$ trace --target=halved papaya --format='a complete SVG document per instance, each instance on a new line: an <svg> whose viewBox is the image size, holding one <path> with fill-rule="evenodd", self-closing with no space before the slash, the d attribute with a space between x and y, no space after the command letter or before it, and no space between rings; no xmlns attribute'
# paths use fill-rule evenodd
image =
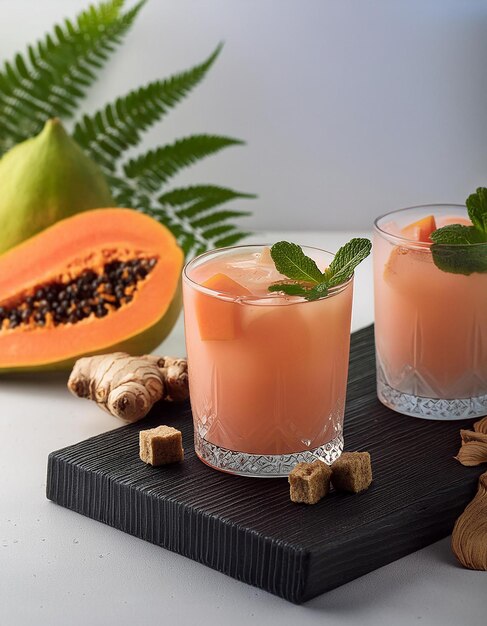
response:
<svg viewBox="0 0 487 626"><path fill-rule="evenodd" d="M106 208L87 211L61 221L0 256L0 371L68 368L81 355L123 350L135 354L150 352L168 335L181 310L181 272L184 256L171 232L155 220L131 209Z"/></svg>

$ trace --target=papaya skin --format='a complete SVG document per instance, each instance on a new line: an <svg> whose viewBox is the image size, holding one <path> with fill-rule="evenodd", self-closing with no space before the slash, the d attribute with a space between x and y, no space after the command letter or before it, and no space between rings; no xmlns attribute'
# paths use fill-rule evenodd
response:
<svg viewBox="0 0 487 626"><path fill-rule="evenodd" d="M0 373L68 370L80 356L119 351L123 351L133 355L148 353L155 349L171 331L180 314L182 303L181 273L184 256L171 232L155 220L131 209L106 209L88 211L62 221L0 256L0 304L4 304L17 294L33 286L46 284L75 261L81 269L88 267L83 260L102 250L133 250L158 259L157 264L140 284L133 301L101 318L92 316L74 324L67 323L48 327L22 328L0 331Z"/></svg>
<svg viewBox="0 0 487 626"><path fill-rule="evenodd" d="M0 160L0 254L48 227L60 220L89 209L113 206L114 202L108 185L103 174L95 162L90 159L66 132L58 119L48 120L40 134L17 145L4 155Z"/></svg>

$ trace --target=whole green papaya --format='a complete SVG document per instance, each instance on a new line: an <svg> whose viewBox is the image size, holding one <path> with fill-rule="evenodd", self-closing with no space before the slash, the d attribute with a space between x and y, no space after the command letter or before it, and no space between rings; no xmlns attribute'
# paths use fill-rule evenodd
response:
<svg viewBox="0 0 487 626"><path fill-rule="evenodd" d="M62 219L82 211L90 209L114 206L109 187L100 169L82 150L79 146L66 132L58 119L52 119L47 121L40 134L17 145L5 154L0 160L0 253L5 251Z"/></svg>

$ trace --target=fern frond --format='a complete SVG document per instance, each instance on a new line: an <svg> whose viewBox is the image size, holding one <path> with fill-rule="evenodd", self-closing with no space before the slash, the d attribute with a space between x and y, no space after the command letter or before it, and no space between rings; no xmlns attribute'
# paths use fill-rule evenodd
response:
<svg viewBox="0 0 487 626"><path fill-rule="evenodd" d="M134 21L145 0L141 0L129 11L121 13L125 0L107 0L80 13L74 21L67 19L61 24L55 25L54 32L29 47L26 55L17 54L13 61L5 63L0 73L0 153L6 151L16 143L35 135L41 130L46 120L51 117L71 117L81 99L85 96L86 88L94 82L97 72L115 49Z"/></svg>
<svg viewBox="0 0 487 626"><path fill-rule="evenodd" d="M248 216L250 214L248 212L238 211L224 210L216 211L206 215L204 217L194 220L190 222L192 227L196 229L201 229L201 228L221 223L231 218Z"/></svg>
<svg viewBox="0 0 487 626"><path fill-rule="evenodd" d="M253 233L247 232L236 232L236 233L222 238L216 239L213 243L213 248L219 248L228 246L232 246L239 242L246 237L251 235Z"/></svg>
<svg viewBox="0 0 487 626"><path fill-rule="evenodd" d="M183 169L210 155L214 154L227 147L235 145L242 145L242 141L222 136L208 135L193 135L179 140L172 144L165 145L129 161L124 167L125 174L129 179L134 179L137 186L140 190L157 191L170 178Z"/></svg>
<svg viewBox="0 0 487 626"><path fill-rule="evenodd" d="M125 150L138 144L144 131L158 121L173 107L180 101L202 80L220 52L222 46L220 44L211 55L201 64L164 80L154 81L142 88L135 90L107 105L92 116L85 115L75 126L74 138L108 173L115 170L116 162Z"/></svg>
<svg viewBox="0 0 487 626"><path fill-rule="evenodd" d="M210 209L237 198L244 199L251 199L256 197L255 194L251 194L240 192L224 187L212 185L197 185L187 187L174 189L159 196L158 201L161 206L168 206L174 208L177 215L180 219L185 218L190 218L194 216L199 215Z"/></svg>
<svg viewBox="0 0 487 626"><path fill-rule="evenodd" d="M152 209L144 211L165 225L172 231L181 247L184 251L186 256L200 254L208 249L220 247L228 245L233 245L251 234L250 232L242 232L238 227L233 224L224 224L212 227L211 229L203 229L197 228L193 225L178 220L163 210L159 209ZM240 216L244 215L244 212L235 212Z"/></svg>
<svg viewBox="0 0 487 626"><path fill-rule="evenodd" d="M212 227L206 230L203 230L201 234L206 239L214 239L220 236L225 235L229 235L229 233L237 230L234 224L224 224L214 227Z"/></svg>

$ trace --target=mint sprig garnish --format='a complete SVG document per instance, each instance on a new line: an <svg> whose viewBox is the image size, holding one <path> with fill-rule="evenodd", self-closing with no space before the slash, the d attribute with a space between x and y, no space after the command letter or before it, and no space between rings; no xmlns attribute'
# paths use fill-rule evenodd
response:
<svg viewBox="0 0 487 626"><path fill-rule="evenodd" d="M480 187L476 191L476 193L472 194L467 198L466 203L470 220L471 220L475 228L485 234L487 233L487 188Z"/></svg>
<svg viewBox="0 0 487 626"><path fill-rule="evenodd" d="M487 246L475 246L474 244L487 243L487 188L478 188L476 192L467 198L466 203L469 217L472 222L472 226L453 224L445 226L434 231L430 236L433 243L431 250L434 263L440 270L451 273L469 275L475 272L483 273L487 272Z"/></svg>
<svg viewBox="0 0 487 626"><path fill-rule="evenodd" d="M319 283L323 280L323 276L313 259L305 255L301 247L296 244L282 241L273 245L271 249L271 256L275 264L277 270L282 274L293 280Z"/></svg>
<svg viewBox="0 0 487 626"><path fill-rule="evenodd" d="M361 261L365 259L370 254L371 248L371 244L369 240L360 238L352 238L349 242L339 249L329 267L326 269L324 274L329 287L334 287L348 280L352 275L355 269Z"/></svg>
<svg viewBox="0 0 487 626"><path fill-rule="evenodd" d="M282 292L287 295L307 297L310 292L310 288L302 285L298 283L274 283L268 287L268 292Z"/></svg>
<svg viewBox="0 0 487 626"><path fill-rule="evenodd" d="M482 232L473 226L462 225L458 224L452 224L438 229L431 234L431 239L437 244L465 245L477 243L481 243L486 241L485 237Z"/></svg>
<svg viewBox="0 0 487 626"><path fill-rule="evenodd" d="M315 300L326 296L329 289L344 283L349 280L358 264L370 254L372 244L367 238L354 238L340 248L329 267L324 272L320 271L314 260L307 256L299 245L284 241L278 242L271 247L271 256L278 271L294 282L285 282L275 283L267 288L271 292L281 292L287 295L301 296L309 300Z"/></svg>

